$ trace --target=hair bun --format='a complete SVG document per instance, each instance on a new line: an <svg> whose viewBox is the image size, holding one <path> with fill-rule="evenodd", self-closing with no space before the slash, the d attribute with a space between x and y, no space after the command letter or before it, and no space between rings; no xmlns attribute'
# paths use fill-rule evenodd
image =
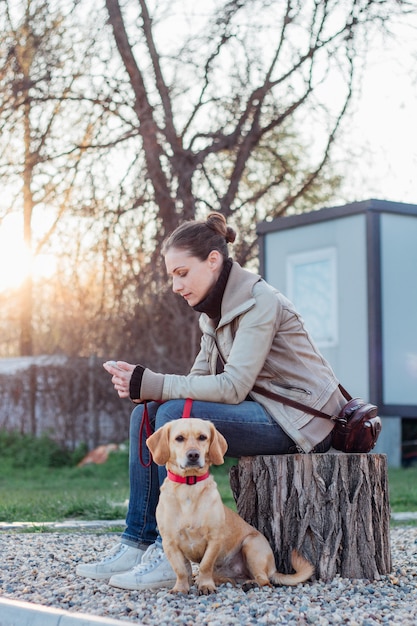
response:
<svg viewBox="0 0 417 626"><path fill-rule="evenodd" d="M226 232L226 236L225 238L227 243L232 243L235 241L236 237L236 233L233 228L232 228L228 226Z"/></svg>
<svg viewBox="0 0 417 626"><path fill-rule="evenodd" d="M206 220L206 224L210 229L214 231L220 235L225 239L227 243L233 243L236 238L236 233L233 228L227 226L226 219L221 213L217 212L213 212L208 215Z"/></svg>

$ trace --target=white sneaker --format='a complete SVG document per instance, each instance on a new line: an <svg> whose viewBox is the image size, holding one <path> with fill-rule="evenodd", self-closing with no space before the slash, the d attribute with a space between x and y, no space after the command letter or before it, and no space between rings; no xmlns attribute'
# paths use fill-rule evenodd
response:
<svg viewBox="0 0 417 626"><path fill-rule="evenodd" d="M81 564L76 567L76 575L87 577L98 580L105 580L110 578L113 574L126 572L130 570L140 562L146 550L144 550L121 543L119 543L100 561L96 563Z"/></svg>
<svg viewBox="0 0 417 626"><path fill-rule="evenodd" d="M109 581L109 585L124 589L133 590L153 589L157 588L174 586L176 579L176 575L169 562L161 546L155 543L149 546L142 558L142 561L129 572L117 574L112 576Z"/></svg>

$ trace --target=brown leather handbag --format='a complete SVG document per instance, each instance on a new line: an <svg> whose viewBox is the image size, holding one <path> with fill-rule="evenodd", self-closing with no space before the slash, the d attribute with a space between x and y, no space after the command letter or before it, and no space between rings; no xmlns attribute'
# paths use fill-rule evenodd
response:
<svg viewBox="0 0 417 626"><path fill-rule="evenodd" d="M353 398L344 406L340 414L335 420L335 427L332 433L332 446L336 449L346 452L368 452L372 450L376 443L382 427L381 420L377 414L378 410L377 406L365 402L360 398Z"/></svg>
<svg viewBox="0 0 417 626"><path fill-rule="evenodd" d="M332 447L343 452L354 453L368 453L374 448L382 428L381 420L377 414L378 410L377 406L367 403L360 398L352 398L348 392L339 384L339 388L347 402L338 416L331 416L325 413L279 394L254 386L253 391L305 412L332 420L335 424L332 433Z"/></svg>

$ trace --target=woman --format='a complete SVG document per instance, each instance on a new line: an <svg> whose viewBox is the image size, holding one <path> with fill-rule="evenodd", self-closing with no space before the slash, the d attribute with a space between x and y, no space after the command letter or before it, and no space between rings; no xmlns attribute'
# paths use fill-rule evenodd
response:
<svg viewBox="0 0 417 626"><path fill-rule="evenodd" d="M129 589L155 588L174 585L176 577L164 554L156 526L155 513L159 495L159 486L165 478L165 469L140 462L138 449L145 449L145 429L141 429L145 400L152 428L158 429L170 420L181 418L186 397L193 398L192 416L211 420L228 441L228 456L234 457L302 452L326 452L331 446L332 421L303 412L263 395L262 391L278 393L331 414L338 414L345 401L338 388L338 381L329 365L319 353L291 302L257 275L243 269L228 256L228 243L235 241L235 234L220 213L211 213L205 222L189 221L179 226L164 243L163 250L167 272L171 278L174 292L183 297L200 314L201 349L189 374L185 376L156 373L143 366L118 361L116 367L108 362L104 364L120 397L139 403L132 413L130 435L130 498L125 530L120 543L99 563L78 565L77 574L110 582L114 586Z"/></svg>

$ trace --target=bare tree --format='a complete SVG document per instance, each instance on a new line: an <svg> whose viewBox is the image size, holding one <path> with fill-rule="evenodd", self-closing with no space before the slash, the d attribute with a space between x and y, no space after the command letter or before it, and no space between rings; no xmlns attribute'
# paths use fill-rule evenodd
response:
<svg viewBox="0 0 417 626"><path fill-rule="evenodd" d="M385 25L394 14L407 11L408 3L395 0L298 1L274 2L267 0L213 0L205 3L135 0L122 4L117 0L106 0L109 23L133 93L132 108L136 116L145 168L144 172L146 193L141 199L140 207L151 212L154 220L153 249L146 272L138 274L138 308L149 317L144 324L129 323L132 344L146 345L145 353L156 355L162 344L169 345L171 363L186 353L191 340L174 333L177 328L193 328L192 312L177 309L165 286L159 251L162 240L181 220L194 218L206 210L219 210L245 234L236 249L236 257L244 264L254 257L256 249L255 225L259 220L319 207L330 197L339 180L329 169L332 146L338 137L355 91L355 84L372 31ZM151 300L146 309L143 294L144 284Z"/></svg>
<svg viewBox="0 0 417 626"><path fill-rule="evenodd" d="M24 13L14 13L14 3L2 2L0 12L4 32L0 68L0 123L3 131L0 143L0 172L3 180L25 180L24 193L15 198L11 211L26 207L27 239L35 253L58 242L60 258L56 276L36 291L36 307L30 314L31 290L27 285L21 350L89 355L92 351L106 356L144 359L149 366L184 372L192 360L199 338L194 312L171 294L159 252L161 241L181 220L194 218L210 210L220 210L244 234L234 250L236 259L244 264L256 258L256 223L262 219L320 207L331 197L340 179L331 167L331 150L343 127L371 34L397 14L406 12L408 3L396 0L292 1L283 3L266 0L208 0L205 4L172 0L106 0L106 12L98 6L90 23L87 17L88 2L33 0L23 3ZM44 212L48 219L43 234L33 241L33 215ZM30 318L36 325L35 339L30 339Z"/></svg>
<svg viewBox="0 0 417 626"><path fill-rule="evenodd" d="M24 239L27 249L27 276L20 290L20 330L19 351L21 355L30 355L37 350L32 321L40 318L41 306L34 307L34 288L31 266L34 257L52 247L59 253L61 245L57 241L61 223L64 231L68 229L68 216L76 215L78 219L86 221L96 214L106 192L102 184L105 173L105 164L93 158L92 149L99 143L95 156L122 140L127 141L126 136L113 138L111 128L118 125L111 121L123 115L115 112L117 104L117 81L103 76L102 66L111 67L111 50L106 51L99 40L104 20L103 11L92 25L80 9L77 2L54 3L49 0L26 0L20 4L5 1L0 4L0 22L2 29L0 73L0 173L3 185L11 190L11 204L0 209L0 216L13 212L22 213ZM74 241L70 250L78 250Z"/></svg>
<svg viewBox="0 0 417 626"><path fill-rule="evenodd" d="M356 73L372 31L389 20L393 13L405 10L407 3L395 0L374 0L318 1L272 3L267 0L214 0L202 6L183 2L138 0L121 6L119 0L106 0L110 24L134 94L132 106L137 117L146 166L146 175L151 184L158 213L158 241L181 220L193 218L200 207L221 210L227 217L243 215L248 222L267 215L274 217L304 207L302 200L324 172L331 150L354 92ZM294 164L294 157L302 151L294 132L302 125L322 125L321 138L315 134L316 146Z"/></svg>

